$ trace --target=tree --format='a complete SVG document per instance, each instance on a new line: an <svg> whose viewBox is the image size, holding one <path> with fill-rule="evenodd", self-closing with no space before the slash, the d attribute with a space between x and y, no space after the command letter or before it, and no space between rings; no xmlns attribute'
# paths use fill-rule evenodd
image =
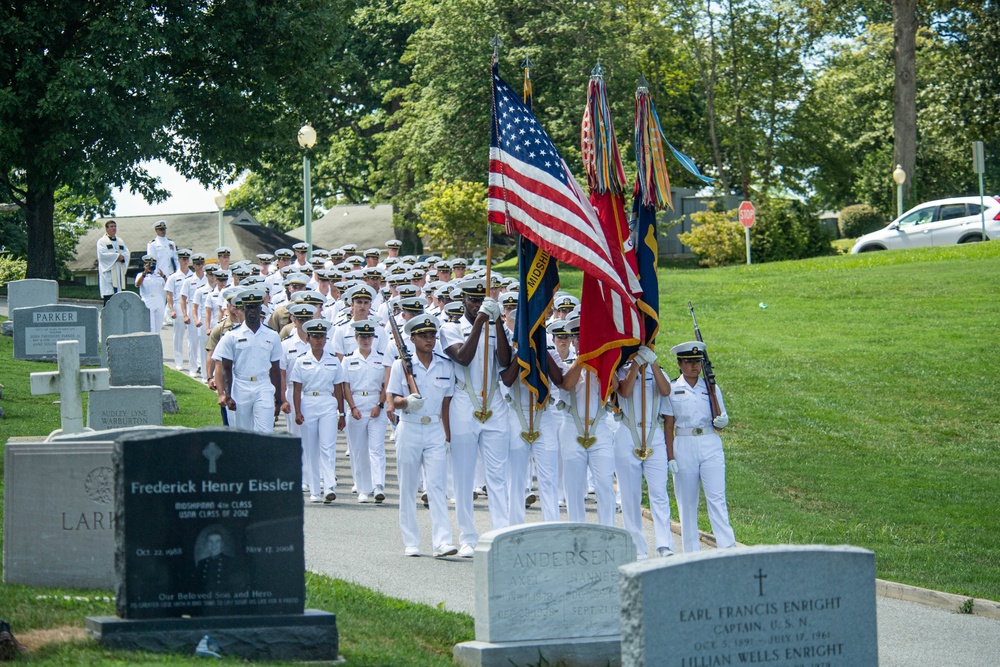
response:
<svg viewBox="0 0 1000 667"><path fill-rule="evenodd" d="M321 210L343 203L355 204L373 201L378 187L393 188L378 175L377 149L389 130L387 121L399 108L410 78L410 65L402 62L402 53L415 27L415 19L400 12L401 0L359 0L347 19L349 30L337 66L338 77L344 82L330 95L335 101L323 115L312 121L320 140L312 152L311 184L315 201ZM253 210L262 222L285 231L302 224L302 173L296 160L259 163L242 185L229 193L228 204Z"/></svg>
<svg viewBox="0 0 1000 667"><path fill-rule="evenodd" d="M917 143L917 112L916 97L917 91L916 68L916 39L917 35L916 0L892 0L894 46L893 50L894 70L894 163L900 165L908 176L904 186L904 195L908 194L911 188L916 163Z"/></svg>
<svg viewBox="0 0 1000 667"><path fill-rule="evenodd" d="M471 256L487 246L487 227L485 223L487 210L487 188L479 183L464 181L449 182L441 180L425 186L426 198L417 207L421 220L417 228L424 241L424 246L436 253L454 256Z"/></svg>
<svg viewBox="0 0 1000 667"><path fill-rule="evenodd" d="M186 176L216 186L243 170L279 156L291 159L295 132L304 119L321 117L339 83L335 55L343 49L347 0L198 0L180 3L163 0L93 0L84 4L67 0L27 0L0 8L0 112L0 189L4 200L15 203L24 211L28 238L28 277L54 278L57 272L53 224L55 192L65 185L80 194L95 193L106 187L128 187L153 201L165 194L139 164L146 159L164 158Z"/></svg>
<svg viewBox="0 0 1000 667"><path fill-rule="evenodd" d="M524 0L411 0L403 5L403 13L417 25L402 59L412 67L412 82L402 90L401 105L389 118L378 148L378 194L394 202L399 224L413 227L418 221L417 206L424 198L424 186L437 180L486 182L490 116L489 43L495 32L505 42L500 50L500 73L517 89L522 76L521 64L527 55L533 63L533 110L574 173L581 174L580 129L589 75L599 59L604 70L620 145L627 156L631 145L635 84L641 73L650 81L665 132L686 150L691 151L679 137L691 137L700 117L696 83L684 53L649 1L579 3L568 0L540 4ZM695 182L687 173L677 169L671 174L677 184ZM634 172L634 164L626 158L626 170Z"/></svg>

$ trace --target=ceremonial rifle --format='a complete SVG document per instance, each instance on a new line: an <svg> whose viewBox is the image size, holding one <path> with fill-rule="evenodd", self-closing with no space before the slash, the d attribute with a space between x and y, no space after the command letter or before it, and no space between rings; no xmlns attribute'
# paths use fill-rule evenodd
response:
<svg viewBox="0 0 1000 667"><path fill-rule="evenodd" d="M394 316L390 313L388 318L393 337L396 343L400 360L401 360L408 387L411 393L416 394L420 393L416 384L412 369L412 356L402 337Z"/></svg>
<svg viewBox="0 0 1000 667"><path fill-rule="evenodd" d="M708 389L711 414L713 421L717 416L721 415L721 411L716 394L716 382L714 372L706 350L703 348L703 373ZM689 300L688 307L693 320L695 337L698 342L704 343L703 339L695 314L692 303Z"/></svg>

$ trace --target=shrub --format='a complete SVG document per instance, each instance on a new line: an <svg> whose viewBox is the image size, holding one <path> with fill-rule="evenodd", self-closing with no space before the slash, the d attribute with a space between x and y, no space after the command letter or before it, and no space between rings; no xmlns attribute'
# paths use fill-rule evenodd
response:
<svg viewBox="0 0 1000 667"><path fill-rule="evenodd" d="M698 255L700 265L713 267L739 263L744 260L746 251L743 227L736 219L736 210L727 212L700 211L691 215L693 225L691 231L679 235L680 241L691 248L694 253Z"/></svg>
<svg viewBox="0 0 1000 667"><path fill-rule="evenodd" d="M796 200L772 198L762 198L754 202L756 210L756 221L751 230L751 255L754 262L765 262L801 259L834 253L829 236L823 229L814 210Z"/></svg>
<svg viewBox="0 0 1000 667"><path fill-rule="evenodd" d="M855 238L883 228L887 223L885 217L875 208L866 204L859 204L845 207L841 212L838 219L838 227L843 238Z"/></svg>
<svg viewBox="0 0 1000 667"><path fill-rule="evenodd" d="M24 279L26 275L26 260L14 257L10 253L4 252L0 252L0 285L5 285L13 281Z"/></svg>

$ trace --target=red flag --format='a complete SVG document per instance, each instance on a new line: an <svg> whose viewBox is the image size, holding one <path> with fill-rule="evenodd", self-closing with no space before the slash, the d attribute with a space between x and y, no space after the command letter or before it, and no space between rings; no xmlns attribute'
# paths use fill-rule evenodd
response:
<svg viewBox="0 0 1000 667"><path fill-rule="evenodd" d="M624 207L624 174L613 129L602 71L599 64L593 72L588 88L588 98L581 129L581 149L591 191L590 200L596 211L601 227L601 232L609 248L617 282L627 287L626 299L614 292L599 276L584 275L581 304L579 360L598 375L602 397L606 400L611 390L611 378L621 360L622 348L640 345L643 339L642 324L634 298L642 292L637 277L637 264ZM631 327L618 325L632 322Z"/></svg>

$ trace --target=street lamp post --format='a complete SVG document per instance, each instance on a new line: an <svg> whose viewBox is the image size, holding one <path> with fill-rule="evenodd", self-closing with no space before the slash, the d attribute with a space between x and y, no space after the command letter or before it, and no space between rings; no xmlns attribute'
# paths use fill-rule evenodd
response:
<svg viewBox="0 0 1000 667"><path fill-rule="evenodd" d="M305 241L307 245L307 258L311 259L312 255L311 204L310 162L309 152L316 143L317 136L315 130L307 123L298 132L298 144L305 149L303 160L304 221L305 231Z"/></svg>
<svg viewBox="0 0 1000 667"><path fill-rule="evenodd" d="M223 215L226 202L226 195L221 192L214 197L214 201L218 209L218 233L219 247L224 246L224 224Z"/></svg>
<svg viewBox="0 0 1000 667"><path fill-rule="evenodd" d="M892 174L892 178L897 185L897 218L902 216L904 210L903 193L903 186L906 181L907 175L901 166L897 164Z"/></svg>

